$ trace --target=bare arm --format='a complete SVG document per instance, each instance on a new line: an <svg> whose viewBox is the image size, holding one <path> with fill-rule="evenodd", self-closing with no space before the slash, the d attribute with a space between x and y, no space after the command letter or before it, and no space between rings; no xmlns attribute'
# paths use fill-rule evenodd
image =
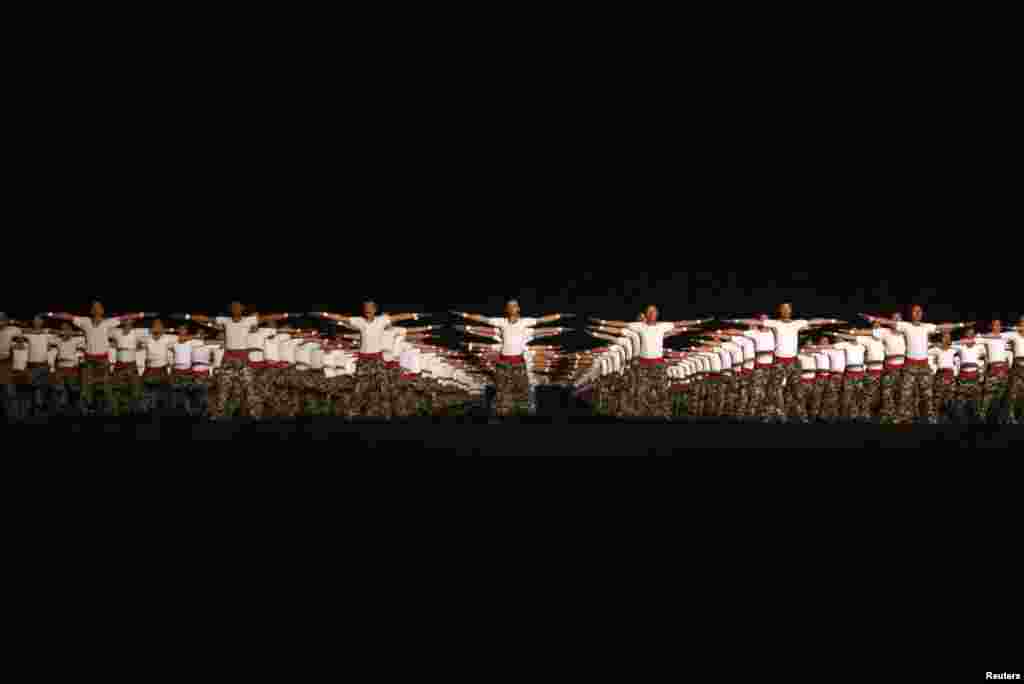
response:
<svg viewBox="0 0 1024 684"><path fill-rule="evenodd" d="M479 315L462 312L450 311L455 315L481 324L491 326L490 320L486 317Z"/></svg>
<svg viewBox="0 0 1024 684"><path fill-rule="evenodd" d="M891 328L895 328L900 321L873 316L866 314L860 314L860 316L871 322L880 322L881 324Z"/></svg>
<svg viewBox="0 0 1024 684"><path fill-rule="evenodd" d="M975 325L975 322L963 322L959 323L946 323L937 325L936 333L949 332L971 326Z"/></svg>
<svg viewBox="0 0 1024 684"><path fill-rule="evenodd" d="M597 323L601 326L611 327L616 328L624 328L628 327L632 323L623 321L615 321L595 318L591 318L591 320Z"/></svg>

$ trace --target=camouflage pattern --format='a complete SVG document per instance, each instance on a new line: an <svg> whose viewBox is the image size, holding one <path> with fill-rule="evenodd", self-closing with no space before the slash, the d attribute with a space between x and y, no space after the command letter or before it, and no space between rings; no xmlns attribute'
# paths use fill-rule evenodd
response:
<svg viewBox="0 0 1024 684"><path fill-rule="evenodd" d="M219 369L215 370L213 385L213 396L210 407L210 416L214 418L223 418L233 412L236 405L240 415L248 415L259 418L263 416L265 400L264 386L256 387L253 372L246 362L238 360L225 360ZM229 413L229 401L232 402L232 409Z"/></svg>
<svg viewBox="0 0 1024 684"><path fill-rule="evenodd" d="M927 417L930 421L935 422L937 416L934 412L933 389L934 380L930 368L926 365L914 365L908 364L903 370L901 375L899 407L897 415L897 422L904 424L911 422L918 417Z"/></svg>
<svg viewBox="0 0 1024 684"><path fill-rule="evenodd" d="M801 378L790 388L789 397L787 404L788 418L792 421L804 423L809 421L807 408L814 385L814 383L805 381Z"/></svg>
<svg viewBox="0 0 1024 684"><path fill-rule="evenodd" d="M361 358L356 363L355 387L350 410L359 416L391 418L392 413L391 384L388 373L383 361L378 358L367 359Z"/></svg>
<svg viewBox="0 0 1024 684"><path fill-rule="evenodd" d="M869 418L868 405L866 374L862 375L855 375L848 372L844 377L843 396L840 413L840 417L844 419L861 420Z"/></svg>
<svg viewBox="0 0 1024 684"><path fill-rule="evenodd" d="M507 416L517 412L525 412L528 406L529 398L529 381L525 364L504 364L498 363L495 368L495 378L496 392L495 411L498 416Z"/></svg>
<svg viewBox="0 0 1024 684"><path fill-rule="evenodd" d="M814 382L809 396L808 407L808 415L809 419L814 420L822 419L822 414L824 402L824 397L828 384L828 376L823 374L816 374Z"/></svg>
<svg viewBox="0 0 1024 684"><path fill-rule="evenodd" d="M751 376L747 373L743 371L738 371L735 380L735 397L733 409L733 415L737 417L743 417L747 415L748 409L748 404L750 396Z"/></svg>
<svg viewBox="0 0 1024 684"><path fill-rule="evenodd" d="M819 415L819 419L828 422L834 422L839 419L841 398L842 383L841 376L831 373L824 383L824 389L821 400L821 406Z"/></svg>
<svg viewBox="0 0 1024 684"><path fill-rule="evenodd" d="M722 389L721 410L722 417L735 417L735 413L737 402L736 394L737 388L737 379L734 371L722 373L721 380Z"/></svg>
<svg viewBox="0 0 1024 684"><path fill-rule="evenodd" d="M1004 418L1006 398L1008 391L1008 372L1004 365L1002 372L992 372L991 366L986 371L982 387L982 398L978 414L980 419L984 421L993 416L1000 419Z"/></svg>
<svg viewBox="0 0 1024 684"><path fill-rule="evenodd" d="M956 392L954 402L954 411L956 415L962 418L966 416L971 412L975 413L979 410L982 396L982 385L980 380L977 376L970 378L960 375L957 380Z"/></svg>
<svg viewBox="0 0 1024 684"><path fill-rule="evenodd" d="M667 374L667 367L663 364L638 365L639 382L636 396L638 413L644 416L671 418L672 402L668 391L669 381Z"/></svg>
<svg viewBox="0 0 1024 684"><path fill-rule="evenodd" d="M884 424L892 424L897 422L899 391L902 380L902 368L885 368L880 379L880 395L881 399L879 411L879 417Z"/></svg>
<svg viewBox="0 0 1024 684"><path fill-rule="evenodd" d="M1018 422L1024 419L1024 359L1016 359L1010 373L1008 385L1007 402L1010 421Z"/></svg>
<svg viewBox="0 0 1024 684"><path fill-rule="evenodd" d="M881 401L881 382L880 377L870 372L866 372L864 378L863 384L864 388L861 412L863 417L869 419L877 417L879 413Z"/></svg>
<svg viewBox="0 0 1024 684"><path fill-rule="evenodd" d="M956 391L956 379L951 373L947 374L940 371L935 376L933 380L933 406L932 410L935 415L942 416L951 412L951 405L955 397Z"/></svg>
<svg viewBox="0 0 1024 684"><path fill-rule="evenodd" d="M747 417L755 417L767 414L767 409L765 405L766 400L768 383L770 378L770 368L755 368L749 380L749 396L746 413Z"/></svg>

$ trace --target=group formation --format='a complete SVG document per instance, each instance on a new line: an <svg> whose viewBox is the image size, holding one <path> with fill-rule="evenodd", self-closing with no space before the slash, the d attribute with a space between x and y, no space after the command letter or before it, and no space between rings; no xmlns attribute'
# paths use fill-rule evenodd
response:
<svg viewBox="0 0 1024 684"><path fill-rule="evenodd" d="M576 382L578 393L596 406L599 411L616 416L705 417L772 422L853 421L904 424L914 422L981 422L1016 423L1024 414L1024 316L1019 319L1016 330L1004 332L1002 321L992 320L989 331L978 335L974 323L925 324L922 306L913 306L909 322L898 313L889 318L861 314L871 327L850 330L847 322L836 319L795 320L789 303L781 305L777 318L716 319L720 323L738 327L696 331L688 327L708 322L658 323L656 307L649 307L634 322L595 320L588 332L613 344L584 353L584 368ZM664 337L683 333L692 334L690 345L673 351L664 350ZM954 330L961 334L954 343Z"/></svg>
<svg viewBox="0 0 1024 684"><path fill-rule="evenodd" d="M452 310L463 322L452 329L466 337L452 348L441 343L440 325L402 326L437 314L378 314L375 302L364 302L361 315L341 315L323 311L298 314L259 314L233 302L227 315L137 313L107 318L102 304L95 302L88 316L49 312L27 321L11 321L0 313L0 381L4 387L3 408L8 419L63 413L121 415L167 409L218 419L236 415L256 418L307 415L389 417L450 415L487 402L500 417L531 412L537 386L549 384L567 387L599 413L620 417L695 418L796 422L852 420L891 423L958 421L1015 422L1024 415L1024 316L1013 331L1004 332L1000 321L992 321L988 331L978 335L972 323L925 324L921 307L912 307L909 321L861 314L869 326L857 329L836 318L794 319L791 304L780 305L777 316L743 319L709 318L662 322L656 305L647 307L633 322L595 319L584 329L598 347L572 351L559 344L536 344L571 331L570 327L542 327L574 315L560 313L525 318L513 299L498 318ZM684 338L682 346L666 347L666 338ZM322 330L324 320L338 324L330 334ZM299 321L318 323L303 329Z"/></svg>

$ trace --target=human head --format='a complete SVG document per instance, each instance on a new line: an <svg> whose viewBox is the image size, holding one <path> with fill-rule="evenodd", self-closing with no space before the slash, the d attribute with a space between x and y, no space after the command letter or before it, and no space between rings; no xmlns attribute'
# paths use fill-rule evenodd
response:
<svg viewBox="0 0 1024 684"><path fill-rule="evenodd" d="M38 331L43 329L44 321L42 317L37 315L33 319L32 324L34 329Z"/></svg>
<svg viewBox="0 0 1024 684"><path fill-rule="evenodd" d="M61 335L66 338L71 337L72 333L72 325L68 322L64 322L61 326Z"/></svg>
<svg viewBox="0 0 1024 684"><path fill-rule="evenodd" d="M363 315L367 320L371 320L376 316L378 309L377 305L373 300L368 300L364 302L362 307L363 311Z"/></svg>
<svg viewBox="0 0 1024 684"><path fill-rule="evenodd" d="M505 306L505 311L506 317L512 320L515 320L519 318L521 314L521 309L518 301L514 299L510 299Z"/></svg>
<svg viewBox="0 0 1024 684"><path fill-rule="evenodd" d="M779 315L781 320L789 320L792 316L792 304L788 302L783 302L779 307Z"/></svg>
<svg viewBox="0 0 1024 684"><path fill-rule="evenodd" d="M920 304L916 304L911 307L911 318L912 322L917 323L921 322L923 319L923 308Z"/></svg>
<svg viewBox="0 0 1024 684"><path fill-rule="evenodd" d="M243 307L240 301L233 301L230 306L230 311L232 319L237 320L241 318L243 314Z"/></svg>
<svg viewBox="0 0 1024 684"><path fill-rule="evenodd" d="M991 323L991 330L992 334L998 335L1002 333L1002 325L1001 320L993 320Z"/></svg>
<svg viewBox="0 0 1024 684"><path fill-rule="evenodd" d="M155 337L159 337L163 332L163 323L159 318L153 321L151 329L152 335Z"/></svg>
<svg viewBox="0 0 1024 684"><path fill-rule="evenodd" d="M104 317L105 311L102 303L98 301L94 301L91 306L91 314L94 319L100 319Z"/></svg>
<svg viewBox="0 0 1024 684"><path fill-rule="evenodd" d="M951 332L947 330L943 332L942 337L942 343L943 347L948 347L952 344L952 339Z"/></svg>
<svg viewBox="0 0 1024 684"><path fill-rule="evenodd" d="M657 322L659 313L657 306L651 304L646 307L644 312L645 314L645 318L647 323L653 323Z"/></svg>

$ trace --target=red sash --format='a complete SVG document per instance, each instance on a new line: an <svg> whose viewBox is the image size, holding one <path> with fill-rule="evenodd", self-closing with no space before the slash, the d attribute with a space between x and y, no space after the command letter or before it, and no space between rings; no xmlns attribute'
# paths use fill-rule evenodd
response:
<svg viewBox="0 0 1024 684"><path fill-rule="evenodd" d="M357 353L357 359L367 361L372 360L382 360L383 355L382 351L381 352L371 354L367 353Z"/></svg>
<svg viewBox="0 0 1024 684"><path fill-rule="evenodd" d="M511 356L499 355L498 363L509 365L518 365L525 364L525 359L523 355Z"/></svg>
<svg viewBox="0 0 1024 684"><path fill-rule="evenodd" d="M400 367L400 363L398 362L392 361L390 362L386 362L385 364L385 368L388 369L396 369Z"/></svg>
<svg viewBox="0 0 1024 684"><path fill-rule="evenodd" d="M919 367L928 365L928 358L922 359L915 359L907 358L905 362L907 365L912 366Z"/></svg>
<svg viewBox="0 0 1024 684"><path fill-rule="evenodd" d="M640 357L639 360L640 365L644 365L647 366L664 364L664 360L663 357L649 358Z"/></svg>
<svg viewBox="0 0 1024 684"><path fill-rule="evenodd" d="M225 351L223 358L223 362L232 361L240 361L248 364L249 352L245 351Z"/></svg>
<svg viewBox="0 0 1024 684"><path fill-rule="evenodd" d="M797 359L795 356L791 357L786 357L775 355L775 362L779 364L787 366L791 365L795 363Z"/></svg>

